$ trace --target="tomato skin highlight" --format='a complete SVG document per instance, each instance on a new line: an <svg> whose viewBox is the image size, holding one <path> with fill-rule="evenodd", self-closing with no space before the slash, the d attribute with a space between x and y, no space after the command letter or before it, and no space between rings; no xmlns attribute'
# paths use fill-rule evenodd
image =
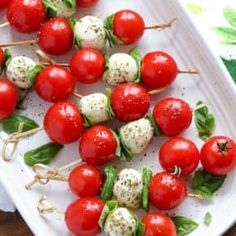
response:
<svg viewBox="0 0 236 236"><path fill-rule="evenodd" d="M68 207L65 214L65 221L68 228L72 233L78 236L94 236L100 233L102 231L101 230L98 224L98 221L104 206L105 205L103 201L95 197L90 197L86 198L81 198L75 201L71 204Z"/></svg>
<svg viewBox="0 0 236 236"><path fill-rule="evenodd" d="M0 76L0 120L6 119L7 118L12 115L12 114L15 110L15 109L17 102L17 92L16 88L13 83L12 83L3 77Z"/></svg>
<svg viewBox="0 0 236 236"><path fill-rule="evenodd" d="M174 222L167 216L161 213L153 212L155 213L149 213L143 216L142 220L142 224L143 222L145 226L145 231L144 236L177 236L176 228Z"/></svg>
<svg viewBox="0 0 236 236"><path fill-rule="evenodd" d="M73 75L77 78L79 82L88 84L95 83L101 79L102 78L105 67L105 60L102 54L98 51L94 49L82 49L77 51L73 54L73 55L70 62L70 69Z"/></svg>
<svg viewBox="0 0 236 236"><path fill-rule="evenodd" d="M79 7L86 8L92 7L98 3L100 1L98 0L77 0L77 4Z"/></svg>
<svg viewBox="0 0 236 236"><path fill-rule="evenodd" d="M144 85L152 89L155 89L165 87L173 83L177 76L178 72L177 64L176 63L174 59L168 54L164 52L160 51L154 51L156 52L152 52L148 53L143 57L141 69L141 75L142 81Z"/></svg>
<svg viewBox="0 0 236 236"><path fill-rule="evenodd" d="M0 67L4 62L4 52L2 48L0 48Z"/></svg>
<svg viewBox="0 0 236 236"><path fill-rule="evenodd" d="M170 210L176 207L183 202L187 195L187 189L184 180L168 172L164 171L165 172L158 173L154 176L152 178L150 182L149 189L149 199L152 204L157 208L161 210Z"/></svg>
<svg viewBox="0 0 236 236"><path fill-rule="evenodd" d="M227 174L236 167L236 146L235 142L231 139L225 136L214 136L207 140L202 147L200 153L200 160L203 167L208 173L215 175L223 175ZM225 151L223 147L224 144L226 144L225 148Z"/></svg>
<svg viewBox="0 0 236 236"><path fill-rule="evenodd" d="M111 96L111 106L116 118L121 121L127 122L136 120L143 117L147 112L150 106L150 96L146 90L142 87L136 84L132 83L126 83L119 85L113 89Z"/></svg>
<svg viewBox="0 0 236 236"><path fill-rule="evenodd" d="M46 12L43 4L41 0L35 0L31 1L23 0L12 0L9 5L7 9L7 18L11 26L17 31L23 33L31 33L39 30L41 25L46 19Z"/></svg>
<svg viewBox="0 0 236 236"><path fill-rule="evenodd" d="M108 163L109 163L115 159L115 154L117 146L117 143L115 138L114 135L110 129L106 127L101 125L97 125L87 130L82 137L80 141L79 148L80 155L83 161L87 162L89 164L98 166L100 165L104 165Z"/></svg>
<svg viewBox="0 0 236 236"><path fill-rule="evenodd" d="M153 116L155 120L155 121L163 133L165 135L171 137L176 136L178 135L189 127L192 121L192 111L188 103L187 104L184 100L177 98L170 97L165 99L164 99L157 103L154 108L153 112Z"/></svg>
<svg viewBox="0 0 236 236"><path fill-rule="evenodd" d="M167 171L169 171L173 173L174 169L175 165L176 166L180 167L182 176L186 176L192 173L197 167L199 162L200 156L198 149L194 143L191 140L180 137L176 137L169 140L164 143L160 150L159 157L159 161L162 167Z"/></svg>
<svg viewBox="0 0 236 236"><path fill-rule="evenodd" d="M40 97L46 101L54 103L55 102L64 101L68 99L72 94L74 90L75 86L75 80L71 73L67 69L60 66L55 65L51 65L51 66L46 67L36 76L35 85L35 89L37 93Z"/></svg>
<svg viewBox="0 0 236 236"><path fill-rule="evenodd" d="M76 105L71 102L59 102L54 104L49 108L49 109L45 115L44 120L44 126L45 130L48 135L54 142L62 144L66 144L71 143L76 141L80 138L82 134L84 129L83 124L83 118L80 113Z"/></svg>
<svg viewBox="0 0 236 236"><path fill-rule="evenodd" d="M46 53L54 55L61 55L66 53L70 51L72 47L73 43L73 33L69 22L67 19L56 17L58 18L53 18L44 23L41 27L38 33L37 37L37 41L41 49L45 51Z"/></svg>
<svg viewBox="0 0 236 236"><path fill-rule="evenodd" d="M0 0L0 10L4 9L5 8L10 4L11 0Z"/></svg>
<svg viewBox="0 0 236 236"><path fill-rule="evenodd" d="M84 164L82 165L77 167L73 169L70 173L68 181L69 182L69 186L72 192L76 195L80 197L91 197L96 196L100 193L101 187L102 189L103 180L102 176L99 170L95 167L90 165Z"/></svg>
<svg viewBox="0 0 236 236"><path fill-rule="evenodd" d="M123 44L128 45L137 42L142 36L144 32L145 25L142 17L136 12L126 9L128 10L123 10L119 11L114 14L113 27L113 34L123 42Z"/></svg>

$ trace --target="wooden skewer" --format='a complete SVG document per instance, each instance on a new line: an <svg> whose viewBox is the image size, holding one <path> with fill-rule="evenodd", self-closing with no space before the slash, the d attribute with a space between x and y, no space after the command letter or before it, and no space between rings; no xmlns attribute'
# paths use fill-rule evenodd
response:
<svg viewBox="0 0 236 236"><path fill-rule="evenodd" d="M18 46L22 45L35 44L37 43L37 40L27 40L25 41L20 41L16 42L4 43L0 44L0 47L4 48L5 47Z"/></svg>
<svg viewBox="0 0 236 236"><path fill-rule="evenodd" d="M11 24L9 22L5 22L5 23L0 24L0 28L3 28Z"/></svg>
<svg viewBox="0 0 236 236"><path fill-rule="evenodd" d="M185 70L187 71L183 70L178 70L178 73L187 74L198 74L198 72L197 71Z"/></svg>
<svg viewBox="0 0 236 236"><path fill-rule="evenodd" d="M172 23L177 19L175 18L173 19L169 22L164 24L155 25L149 26L145 26L144 30L145 28L145 30L156 29L164 29L170 27L171 27Z"/></svg>

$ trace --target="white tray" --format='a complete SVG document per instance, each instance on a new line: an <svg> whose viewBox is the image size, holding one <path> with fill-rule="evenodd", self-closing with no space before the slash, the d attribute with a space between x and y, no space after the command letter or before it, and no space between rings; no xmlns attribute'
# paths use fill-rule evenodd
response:
<svg viewBox="0 0 236 236"><path fill-rule="evenodd" d="M184 98L194 106L199 99L206 101L216 118L217 129L214 134L223 134L235 138L236 128L234 124L236 115L236 109L234 101L236 97L236 89L227 72L217 56L216 57L203 40L194 26L181 4L175 0L145 0L140 1L134 0L125 0L113 1L101 0L97 7L88 11L80 10L79 16L89 13L103 17L119 9L131 8L141 13L147 24L160 23L168 21L174 17L178 17L172 28L161 32L155 31L146 32L138 45L143 55L148 51L161 50L169 52L176 60L180 69L197 69L201 76L179 75L177 80L161 95L153 97L153 102L170 95ZM2 182L25 220L35 235L65 236L70 234L67 230L63 220L56 220L51 216L44 217L40 216L36 208L36 203L42 195L46 195L59 207L64 210L69 203L77 198L69 192L67 184L52 182L46 186L37 185L30 191L25 190L24 186L33 178L32 172L23 162L21 155L26 151L49 141L46 134L42 132L21 141L15 159L8 163L0 159L0 177ZM222 234L236 219L236 177L234 172L229 175L225 182L224 187L219 190L212 201L203 203L187 198L184 203L172 212L189 217L198 222L201 226L191 235L209 235L213 236ZM144 165L153 169L154 172L162 170L156 160L159 147L167 139L163 137L158 139L154 139L146 152L136 157L132 163L118 164L119 168L130 166L140 170ZM50 104L43 103L34 93L29 95L25 103L28 109L22 112L42 125L43 115ZM78 142L65 147L52 166L61 166L78 158ZM31 39L36 35L22 35L6 29L1 32L1 41L11 41L21 39ZM77 88L82 95L97 91L104 91L104 84L100 84L87 86L79 84ZM194 140L200 148L202 143L197 136L197 132L193 123L191 128L181 135ZM12 55L20 55L24 54L33 57L33 46L12 49ZM211 225L207 227L203 222L204 214L209 210L213 216ZM111 51L127 51L132 47L121 47ZM56 59L61 62L68 60L69 54ZM6 135L1 131L0 135L3 139ZM119 126L116 121L112 125Z"/></svg>

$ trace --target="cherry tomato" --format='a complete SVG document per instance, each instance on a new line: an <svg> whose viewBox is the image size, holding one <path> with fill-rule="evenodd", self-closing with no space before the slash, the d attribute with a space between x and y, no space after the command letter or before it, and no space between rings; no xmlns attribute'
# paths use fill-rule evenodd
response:
<svg viewBox="0 0 236 236"><path fill-rule="evenodd" d="M236 163L236 146L235 142L231 139L227 137L223 136L215 136L211 138L202 146L200 153L200 160L205 170L211 174L216 175L224 175L228 173L235 167Z"/></svg>
<svg viewBox="0 0 236 236"><path fill-rule="evenodd" d="M175 225L171 219L167 216L161 213L149 213L145 215L144 216L142 220L142 224L143 222L145 226L145 231L144 236L176 236L177 234L176 228Z"/></svg>
<svg viewBox="0 0 236 236"><path fill-rule="evenodd" d="M4 9L5 8L10 4L11 0L0 0L0 9Z"/></svg>
<svg viewBox="0 0 236 236"><path fill-rule="evenodd" d="M11 26L16 30L23 33L31 33L39 30L41 25L46 19L46 12L43 4L41 0L35 0L31 1L27 0L12 0L9 5L7 9L7 18Z"/></svg>
<svg viewBox="0 0 236 236"><path fill-rule="evenodd" d="M55 142L63 144L71 143L77 140L81 137L82 134L84 129L83 124L83 119L76 105L71 102L59 102L52 105L47 112L44 119L44 127L46 132L51 139Z"/></svg>
<svg viewBox="0 0 236 236"><path fill-rule="evenodd" d="M72 233L78 236L94 236L100 233L102 231L101 230L98 224L98 221L102 212L104 205L105 205L103 201L95 197L89 197L85 198L82 198L77 200L68 206L68 207L65 214L65 221L67 225L67 226Z"/></svg>
<svg viewBox="0 0 236 236"><path fill-rule="evenodd" d="M120 11L119 11L114 14L113 25L113 34L118 38L126 45L134 43L140 39L144 32L145 25L144 24L143 18L137 13L131 10L122 10Z"/></svg>
<svg viewBox="0 0 236 236"><path fill-rule="evenodd" d="M187 103L181 99L171 97L162 100L158 103L155 106L153 112L153 116L157 124L163 133L164 135L172 137L178 135L189 127L192 121L192 111L188 103Z"/></svg>
<svg viewBox="0 0 236 236"><path fill-rule="evenodd" d="M102 77L105 67L105 60L102 54L98 51L94 49L81 49L74 53L74 54L71 59L70 64L70 69L73 75L77 78L79 82L89 84L94 83L100 80Z"/></svg>
<svg viewBox="0 0 236 236"><path fill-rule="evenodd" d="M92 197L98 195L102 187L103 181L102 176L99 170L95 167L90 165L84 164L82 165L77 167L73 169L70 173L68 183L69 181L69 185L72 192L80 197Z"/></svg>
<svg viewBox="0 0 236 236"><path fill-rule="evenodd" d="M100 1L98 0L77 0L77 2L78 6L83 8L87 8L91 7L95 5Z"/></svg>
<svg viewBox="0 0 236 236"><path fill-rule="evenodd" d="M70 24L68 20L63 18L52 18L42 25L38 34L37 39L38 43L42 50L49 54L58 55L64 54L71 50L73 43L73 33Z"/></svg>
<svg viewBox="0 0 236 236"><path fill-rule="evenodd" d="M172 209L176 207L183 202L187 195L187 190L185 182L181 178L174 175L168 172L161 172L152 177L149 187L149 198L151 203L157 208L161 210L168 210Z"/></svg>
<svg viewBox="0 0 236 236"><path fill-rule="evenodd" d="M115 158L115 154L117 146L116 137L115 139L114 135L110 129L106 127L101 125L97 125L87 130L82 137L80 141L79 150L82 160L90 164L95 165L104 165L114 160Z"/></svg>
<svg viewBox="0 0 236 236"><path fill-rule="evenodd" d="M49 102L57 102L67 100L72 94L74 90L75 85L75 81L74 78L70 72L66 69L60 66L54 65L50 65L52 66L45 67L37 76L35 82L35 89L38 95L43 99Z"/></svg>
<svg viewBox="0 0 236 236"><path fill-rule="evenodd" d="M132 83L125 83L118 86L112 91L111 98L111 106L116 118L121 121L127 122L131 121L136 120L143 117L146 113L148 110L150 106L150 96L146 90L142 87L136 84Z"/></svg>
<svg viewBox="0 0 236 236"><path fill-rule="evenodd" d="M17 102L17 91L14 85L14 84L7 80L3 77L0 77L0 120L2 120L8 118L15 110L15 109Z"/></svg>
<svg viewBox="0 0 236 236"><path fill-rule="evenodd" d="M176 63L174 59L168 54L164 52L160 51L155 51L157 52L152 52L145 55L142 61L141 74L142 82L148 87L153 89L165 87L169 85L176 79L178 72L177 64Z"/></svg>
<svg viewBox="0 0 236 236"><path fill-rule="evenodd" d="M4 52L2 48L0 48L0 67L4 62Z"/></svg>
<svg viewBox="0 0 236 236"><path fill-rule="evenodd" d="M198 149L194 143L191 140L179 137L175 138L173 138L169 140L164 143L160 150L159 159L161 165L164 169L168 171L173 172L173 171L175 167L179 167L181 170L181 175L185 176L190 174L195 170L198 165L199 161L199 153Z"/></svg>

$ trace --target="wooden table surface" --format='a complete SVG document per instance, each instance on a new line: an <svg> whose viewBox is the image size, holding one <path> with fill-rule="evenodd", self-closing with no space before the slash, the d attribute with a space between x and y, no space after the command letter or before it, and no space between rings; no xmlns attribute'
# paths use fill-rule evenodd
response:
<svg viewBox="0 0 236 236"><path fill-rule="evenodd" d="M0 236L31 236L33 235L23 220L18 212L14 213L9 213L1 212L0 210ZM232 227L224 236L236 236L236 225Z"/></svg>

